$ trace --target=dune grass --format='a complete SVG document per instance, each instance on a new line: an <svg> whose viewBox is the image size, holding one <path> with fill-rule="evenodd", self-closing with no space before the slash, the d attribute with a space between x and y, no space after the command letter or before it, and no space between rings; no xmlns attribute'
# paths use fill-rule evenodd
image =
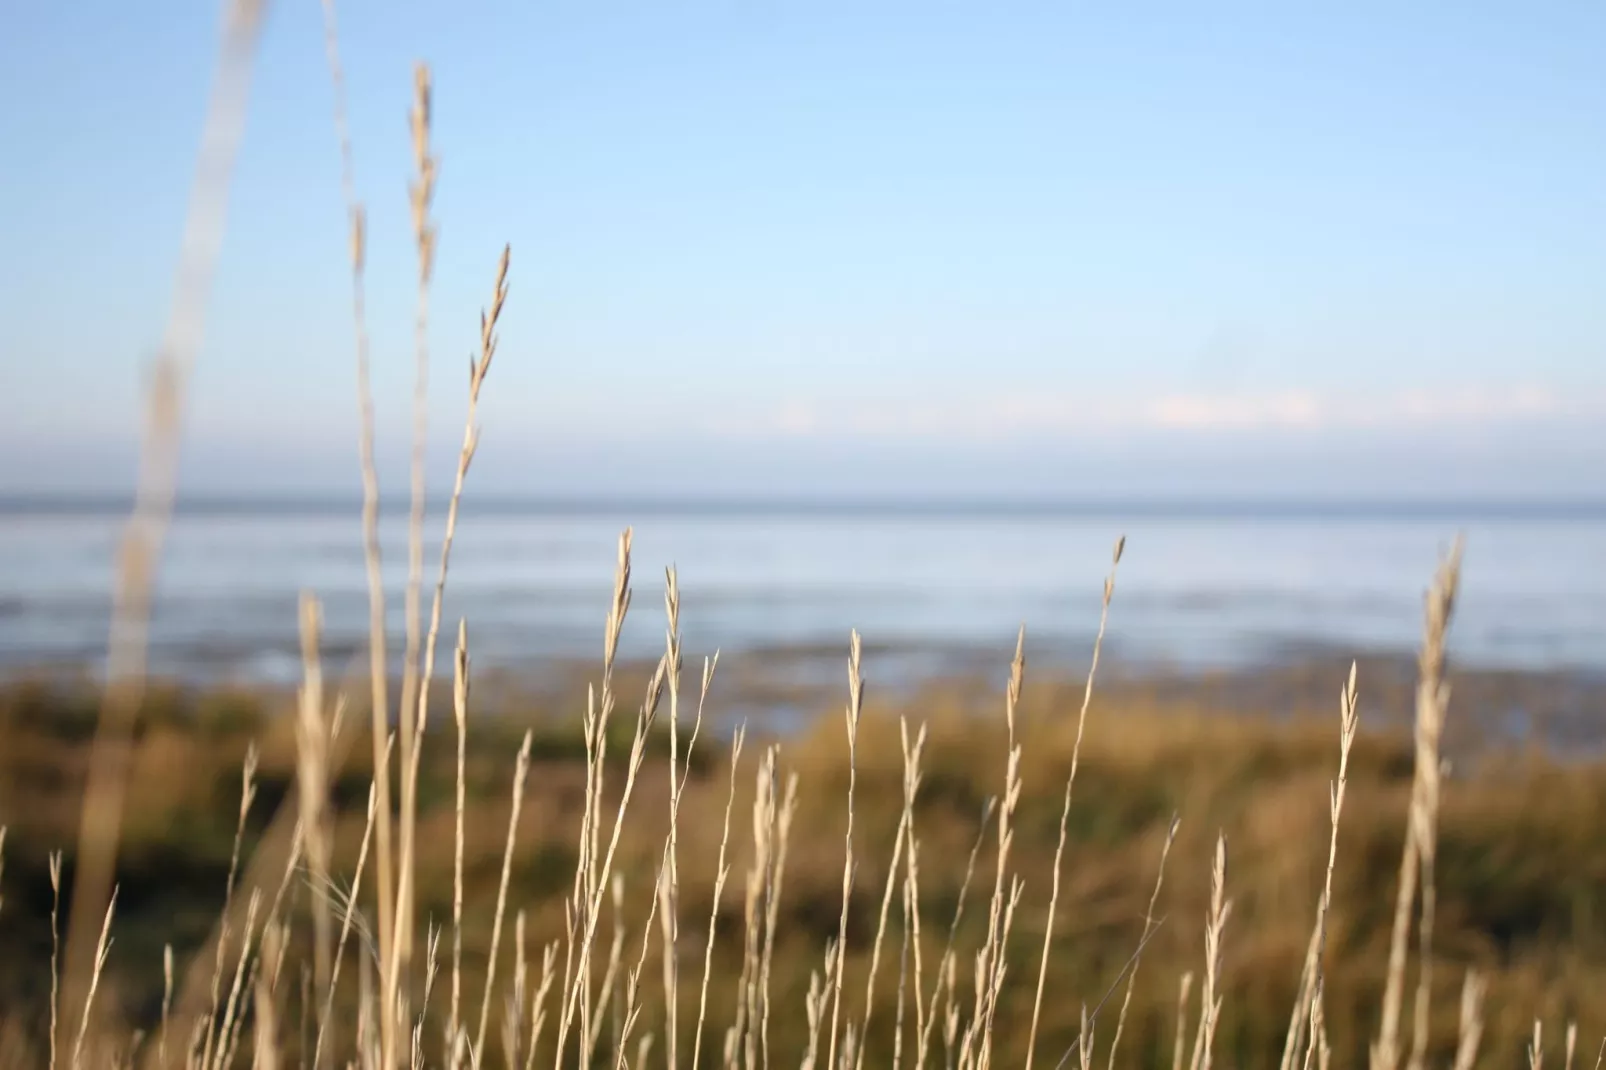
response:
<svg viewBox="0 0 1606 1070"><path fill-rule="evenodd" d="M1094 699L1080 755L1038 1042L1040 1064L1076 1047L1083 1002L1092 1013L1093 1057L1107 1065L1128 981L1132 989L1116 1062L1140 1067L1171 1064L1179 978L1194 974L1186 1031L1191 1062L1207 962L1204 936L1217 834L1227 834L1231 907L1220 948L1215 1061L1231 1066L1281 1066L1291 1017L1311 1023L1306 972L1312 928L1324 917L1321 1024L1337 1066L1368 1060L1386 984L1394 899L1416 779L1411 735L1366 729L1363 689L1344 773L1344 819L1335 841L1329 787L1338 771L1344 720L1336 693L1332 718L1225 718L1182 702L1126 705ZM848 763L841 712L798 737L747 739L739 757L728 740L704 732L679 766L680 1056L689 1063L700 1027L702 1065L723 1064L727 1029L744 1019L733 1051L800 1063L809 1045L808 981L839 934ZM632 723L589 745L572 716L582 694L546 710L483 709L470 725L460 780L452 725L426 734L419 775L418 946L462 904L463 1030L476 1031L505 860L509 879L486 1060L503 1063L509 1023L517 1022L519 1061L552 1060L573 926L568 918L588 808L616 815L636 736ZM989 897L998 864L996 808L1010 743L1000 711L975 708L936 688L904 702L865 700L856 751L855 841L865 853L850 891L842 1006L866 1065L890 1065L899 1021L908 1064L929 1034L927 1065L945 1062L946 936L963 896L967 856L981 843L954 943L954 1006L974 1007L974 952L989 940ZM1436 861L1441 903L1427 1061L1449 1065L1460 1040L1461 988L1469 970L1480 975L1483 1066L1518 1059L1540 1015L1555 1038L1575 1019L1586 1037L1603 1025L1584 994L1605 980L1606 925L1593 906L1605 868L1606 779L1600 766L1494 751L1442 787ZM155 689L135 742L120 864L117 926L99 997L101 1035L158 1045L165 944L183 965L203 952L231 867L247 754L257 753L242 849L246 859L269 846L275 813L300 811L296 700ZM92 717L92 696L39 685L12 687L0 705L0 810L10 825L0 922L7 1033L42 1058L50 957L49 857L74 829L87 745L80 718ZM624 1036L653 1036L652 1061L666 1059L664 986L646 983L663 969L661 926L649 923L671 822L670 738L665 718L651 727L612 867L625 894L603 887L589 1032L594 1065L636 1055ZM1013 817L1010 874L1024 885L1003 954L1007 968L994 1019L994 1062L1024 1063L1075 733L1072 680L1025 683L1016 713L1021 789ZM276 998L282 1060L295 1066L322 1007L301 988L300 969L315 974L317 909L325 901L340 919L366 839L372 770L359 746L329 780L327 811L334 895L320 895L304 853L279 910L289 944ZM375 968L371 878L361 887L323 1058L333 1066L352 1059L362 970ZM423 1033L427 1065L447 1062L446 954ZM516 756L529 732L531 759L512 855L506 854ZM788 772L797 778L782 872L760 862L778 837ZM235 889L236 904L259 897L258 933L283 871ZM917 911L881 913L891 870L898 898L914 886ZM916 776L905 763L904 726L925 723ZM242 957L231 939L219 985L223 1007ZM750 910L748 877L756 872L780 893ZM883 950L878 985L868 986L879 931ZM364 710L346 710L346 733L361 730ZM762 1011L756 1036L745 1030L753 1005ZM78 861L70 845L62 864L69 881ZM565 1065L579 1061L573 1025ZM421 1003L425 961L412 982ZM549 979L539 1008L536 973ZM186 1041L168 1038L173 1063ZM889 866L900 835L904 862Z"/></svg>

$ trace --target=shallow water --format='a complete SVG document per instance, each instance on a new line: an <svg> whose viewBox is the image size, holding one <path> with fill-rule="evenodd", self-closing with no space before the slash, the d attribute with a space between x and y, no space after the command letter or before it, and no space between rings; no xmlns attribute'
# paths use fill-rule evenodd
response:
<svg viewBox="0 0 1606 1070"><path fill-rule="evenodd" d="M646 654L662 646L662 568L678 565L686 652L808 646L843 652L852 627L872 643L931 652L1009 646L1023 621L1038 655L1086 657L1115 538L1128 536L1110 622L1110 651L1123 661L1185 667L1247 667L1310 648L1404 652L1418 640L1422 594L1440 550L1461 530L1467 537L1463 590L1451 645L1463 665L1606 670L1606 509L1181 506L1148 505L1072 508L565 507L470 502L460 525L445 608L447 633L466 615L477 662L513 668L527 661L599 654L619 531L634 522L636 599L624 639L627 654ZM306 504L184 508L172 527L153 628L153 665L179 675L281 679L296 673L296 596L308 588L324 600L327 646L336 656L359 649L366 631L366 592L357 509ZM71 509L13 503L0 512L0 667L96 661L105 645L113 551L124 513L86 504ZM381 520L392 625L400 635L406 517L391 511ZM426 606L439 554L434 543L426 548Z"/></svg>

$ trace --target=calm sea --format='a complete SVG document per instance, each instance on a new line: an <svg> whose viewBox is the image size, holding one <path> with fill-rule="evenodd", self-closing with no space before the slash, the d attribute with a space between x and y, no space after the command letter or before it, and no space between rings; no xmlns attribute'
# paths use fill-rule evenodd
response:
<svg viewBox="0 0 1606 1070"><path fill-rule="evenodd" d="M1128 537L1110 621L1110 651L1123 660L1179 667L1243 667L1316 649L1361 652L1409 651L1420 633L1421 595L1440 551L1460 531L1466 535L1464 586L1452 644L1463 663L1538 668L1606 669L1606 507L1157 504L1089 506L560 505L468 503L457 540L445 610L448 632L466 616L477 663L510 667L599 652L619 532L635 525L635 600L624 643L632 654L661 648L663 568L678 566L687 653L772 647L844 648L851 628L871 643L933 651L1007 648L1023 622L1037 652L1082 658L1097 624L1101 586L1116 536ZM154 666L183 675L282 679L296 674L296 602L303 588L323 599L330 652L356 652L366 632L366 592L358 513L345 505L192 503L178 512L164 560L153 634ZM115 543L125 514L107 505L10 502L0 508L0 670L98 660L105 645ZM381 526L393 626L400 635L407 521L399 511L386 511ZM433 583L439 546L432 536L426 554L426 581Z"/></svg>

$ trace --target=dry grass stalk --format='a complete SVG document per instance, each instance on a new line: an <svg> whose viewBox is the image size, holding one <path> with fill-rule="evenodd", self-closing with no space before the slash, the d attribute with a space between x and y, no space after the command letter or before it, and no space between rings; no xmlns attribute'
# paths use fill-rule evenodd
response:
<svg viewBox="0 0 1606 1070"><path fill-rule="evenodd" d="M414 1025L413 1062L415 1069L423 1065L422 1037L427 1020L429 1007L439 969L439 945L442 927L433 923L428 926L426 937L426 967L423 994ZM521 971L523 966L523 911L519 915L519 959Z"/></svg>
<svg viewBox="0 0 1606 1070"><path fill-rule="evenodd" d="M316 599L304 593L300 606L303 682L300 690L296 728L297 780L300 814L309 871L314 887L322 889L328 885L331 849L330 834L326 818L329 732L325 720L319 636L321 611ZM326 895L318 894L312 897L314 932L314 987L320 1002L330 983L332 924Z"/></svg>
<svg viewBox="0 0 1606 1070"><path fill-rule="evenodd" d="M359 900L361 881L374 831L376 811L376 792L371 784L368 796L365 826L360 845L350 893L345 898L340 935L336 943L331 970L330 984L324 995L318 1031L314 1046L313 1069L319 1070L332 1016L333 997L338 985L342 962L356 916L356 905Z"/></svg>
<svg viewBox="0 0 1606 1070"><path fill-rule="evenodd" d="M261 899L260 890L253 889L248 908L246 922L233 980L221 1020L221 1028L218 1035L225 1043L213 1055L209 1038L208 1053L203 1064L203 1070L220 1070L228 1064L228 1038L232 1033L247 964L253 957L251 953L252 939L255 932L255 923Z"/></svg>
<svg viewBox="0 0 1606 1070"><path fill-rule="evenodd" d="M518 825L529 768L534 732L526 731L518 754L512 790L512 799L493 925L481 1007L472 1054L475 1059L484 1059L484 1044L495 977L501 933L505 911Z"/></svg>
<svg viewBox="0 0 1606 1070"><path fill-rule="evenodd" d="M621 1070L628 1065L627 1048L642 1009L638 1001L642 976L645 971L654 923L667 908L669 896L667 851L669 839L666 835L665 852L660 861L655 882L655 892L646 922L643 927L639 953L630 974L622 1026L619 1030L615 1046L616 1070ZM643 1036L638 1049L638 1066L650 1047L652 1036L650 1031ZM679 779L680 771L671 765L671 780ZM666 943L664 954L669 954Z"/></svg>
<svg viewBox="0 0 1606 1070"><path fill-rule="evenodd" d="M374 1017L376 1002L373 995L373 959L368 955L362 955L358 957L359 970L358 987L357 1058L352 1063L363 1070L376 1070L380 1066L379 1043Z"/></svg>
<svg viewBox="0 0 1606 1070"><path fill-rule="evenodd" d="M1024 880L1017 876L1012 878L1010 891L999 933L998 943L990 961L991 971L987 978L987 1017L980 1023L977 1067L985 1067L990 1065L993 1042L996 1011L1003 988L1008 965L1004 950L1007 946L1015 915L1024 890Z"/></svg>
<svg viewBox="0 0 1606 1070"><path fill-rule="evenodd" d="M915 1034L917 1041L926 1035L928 1009L924 1001L924 965L920 914L919 869L920 841L915 834L912 820L905 832L907 843L903 883L909 955L912 965L913 1001L915 1012ZM904 791L907 809L913 810L912 798L918 791L920 779L918 762L913 759L906 718L900 720L900 741L904 759ZM921 738L925 733L925 725L921 724Z"/></svg>
<svg viewBox="0 0 1606 1070"><path fill-rule="evenodd" d="M168 1065L167 1048L167 1033L171 1012L174 981L174 969L172 944L165 944L163 951L163 993L161 1015L161 1027L159 1037L159 1064L162 1070L166 1070Z"/></svg>
<svg viewBox="0 0 1606 1070"><path fill-rule="evenodd" d="M670 763L670 816L664 863L665 876L661 882L663 958L662 964L665 1013L666 1060L669 1070L676 1070L678 1061L679 893L678 844L680 803L687 776L679 773L679 702L682 661L679 621L679 592L677 571L672 567L666 570L665 604L666 620L666 658L668 667ZM686 774L689 774L690 756L701 723L702 705L700 700L692 740L688 743ZM706 683L703 694L706 699Z"/></svg>
<svg viewBox="0 0 1606 1070"><path fill-rule="evenodd" d="M910 888L907 879L901 886L900 902L901 916L899 975L896 997L894 1028L894 1048L891 1066L893 1070L900 1070L905 1033L906 1010L913 924Z"/></svg>
<svg viewBox="0 0 1606 1070"><path fill-rule="evenodd" d="M1455 1045L1455 1070L1472 1070L1478 1059L1478 1045L1484 1037L1484 996L1489 990L1489 984L1477 970L1466 970L1466 977L1461 980L1461 1021L1460 1034ZM1602 1043L1601 1051L1606 1052L1606 1043Z"/></svg>
<svg viewBox="0 0 1606 1070"><path fill-rule="evenodd" d="M574 886L569 907L570 927L565 969L564 1014L560 1017L558 1047L560 1059L571 1024L570 1005L577 1006L581 1041L591 1034L593 1017L590 951L585 933L595 931L595 914L600 905L603 883L600 854L601 801L604 784L608 729L615 704L613 678L621 632L632 598L630 583L632 532L628 527L619 538L613 595L605 625L603 667L600 689L588 692L588 702L582 725L586 752L586 789Z"/></svg>
<svg viewBox="0 0 1606 1070"><path fill-rule="evenodd" d="M253 1070L277 1070L280 1065L277 1016L271 984L267 976L259 973L254 988L254 1043ZM278 926L270 925L265 929L262 945L262 956L277 957L286 943Z"/></svg>
<svg viewBox="0 0 1606 1070"><path fill-rule="evenodd" d="M949 1004L945 1024L945 1042L951 1053L957 1029L957 1007L953 1004L956 997L954 978L956 963L954 947L968 894L974 876L980 849L984 843L997 800L990 797L984 804L978 827L978 831L969 855L954 913L950 921L943 951L938 960L936 975L928 1005L927 1025L922 1033L917 1050L915 1065L916 1070L923 1068L930 1049L932 1031L937 1023L935 1008L945 986Z"/></svg>
<svg viewBox="0 0 1606 1070"><path fill-rule="evenodd" d="M421 681L416 695L415 745L404 769L404 796L415 801L424 734L426 729L446 584L466 477L477 451L480 431L477 421L477 409L481 392L498 345L496 330L507 294L507 276L510 260L510 246L505 246L498 262L490 307L481 313L479 357L470 362L469 400L463 440L448 505L427 635L424 644ZM402 866L411 874L417 813L406 810ZM466 730L462 719L458 717L458 737L460 757ZM412 908L411 876L407 876L409 925ZM459 958L454 958L454 970L458 968ZM459 645L463 642L461 621ZM454 947L460 937L454 935Z"/></svg>
<svg viewBox="0 0 1606 1070"><path fill-rule="evenodd" d="M1032 1070L1050 952L1053 938L1061 883L1062 865L1070 806L1084 732L1112 600L1117 569L1124 551L1125 536L1117 539L1112 556L1111 571L1104 582L1099 625L1091 657L1079 714L1069 773L1066 782L1053 869L1051 894L1045 929L1025 1062L1026 1070Z"/></svg>
<svg viewBox="0 0 1606 1070"><path fill-rule="evenodd" d="M857 770L857 738L862 709L864 684L861 666L863 645L856 629L850 638L849 681L849 700L845 712L848 742L849 772L842 897L837 946L840 950L836 963L836 971L831 980L832 1005L827 1054L827 1070L838 1070L837 1051L843 976L845 969L849 907L856 865L853 844L854 800Z"/></svg>
<svg viewBox="0 0 1606 1070"><path fill-rule="evenodd" d="M333 114L340 154L342 189L348 215L355 353L356 388L359 414L358 446L363 499L361 521L369 612L369 667L371 738L377 803L376 894L380 939L388 941L393 924L395 890L392 851L390 763L388 757L388 664L385 595L378 527L379 489L375 456L375 423L366 310L366 214L356 195L354 159L347 114L344 74L340 59L338 27L333 0L322 0L326 50L333 91ZM394 1057L394 1021L390 1015L382 1015L379 1027L382 1035L381 1048L387 1058Z"/></svg>
<svg viewBox="0 0 1606 1070"><path fill-rule="evenodd" d="M467 710L470 691L470 661L466 636L466 621L460 620L454 663L454 716L457 746L455 788L455 806L452 928L453 932L451 991L446 1043L449 1050L455 1044L460 1027L463 891L466 787Z"/></svg>
<svg viewBox="0 0 1606 1070"><path fill-rule="evenodd" d="M526 915L524 910L518 910L516 917L514 946L515 950L515 966L511 992L505 997L502 1037L505 1064L510 1070L521 1065L521 1047L523 1039L523 1020L528 981L526 946Z"/></svg>
<svg viewBox="0 0 1606 1070"><path fill-rule="evenodd" d="M1541 1070L1543 1063L1543 1048L1542 1025L1540 1019L1534 1018L1532 1037L1527 1049L1527 1055L1529 1070Z"/></svg>
<svg viewBox="0 0 1606 1070"><path fill-rule="evenodd" d="M1142 950L1152 936L1159 922L1155 912L1163 885L1166 864L1180 825L1180 817L1174 813L1162 848L1154 887L1146 911L1144 928L1128 974L1126 987L1109 1053L1109 1068L1114 1070L1116 1057L1124 1030L1135 986Z"/></svg>
<svg viewBox="0 0 1606 1070"><path fill-rule="evenodd" d="M1339 828L1347 784L1348 761L1358 725L1357 667L1353 662L1347 682L1340 696L1340 751L1338 775L1330 790L1330 833L1329 852L1323 888L1318 904L1317 918L1311 934L1297 998L1292 1012L1281 1063L1282 1070L1291 1070L1301 1045L1306 1041L1306 1023L1314 1018L1316 993L1323 983L1323 964L1327 935L1327 925L1331 910L1332 882L1335 870ZM1308 1066L1317 1039L1312 1031L1303 1064Z"/></svg>
<svg viewBox="0 0 1606 1070"><path fill-rule="evenodd" d="M737 728L732 742L730 756L730 784L723 820L721 841L716 862L716 873L705 945L703 971L700 987L699 1009L694 1032L692 1067L699 1067L702 1038L707 1019L708 991L712 970L712 956L716 935L718 914L724 887L730 870L726 861L731 817L735 798L736 777L745 736L745 724ZM713 668L705 666L705 680L711 679Z"/></svg>
<svg viewBox="0 0 1606 1070"><path fill-rule="evenodd" d="M817 1070L820 1034L824 1018L825 1005L829 994L830 978L837 976L839 957L839 945L834 937L827 940L824 956L823 970L811 972L809 989L806 996L805 1006L808 1031L808 1041L800 1070ZM726 1065L733 1065L732 1052L727 1052ZM829 1070L832 1064L826 1063Z"/></svg>
<svg viewBox="0 0 1606 1070"><path fill-rule="evenodd" d="M778 747L771 745L765 749L757 771L752 811L753 854L745 884L743 962L738 981L735 1023L736 1052L745 1055L744 1065L751 1070L756 1062L760 1011L761 964L764 933L765 897L772 874L777 806L776 773Z"/></svg>
<svg viewBox="0 0 1606 1070"><path fill-rule="evenodd" d="M798 776L789 772L776 823L775 844L772 870L766 893L763 947L759 967L759 1025L762 1066L766 1068L770 1065L769 1029L773 1004L771 990L775 943L779 924L779 906L783 891L792 824L796 813Z"/></svg>
<svg viewBox="0 0 1606 1070"><path fill-rule="evenodd" d="M531 1025L524 1065L525 1070L533 1070L539 1044L546 1021L546 1004L554 981L558 944L554 942L547 944L543 950L541 976L533 1001L531 1011Z"/></svg>
<svg viewBox="0 0 1606 1070"><path fill-rule="evenodd" d="M196 173L188 205L172 303L151 381L134 507L121 544L114 591L105 689L91 752L82 808L64 968L64 997L70 1017L85 1012L99 967L90 921L109 910L130 760L133 729L143 697L150 613L158 564L172 510L187 382L202 340L206 309L226 219L230 179L244 127L253 60L265 8L265 0L233 0L227 5L217 70L202 135Z"/></svg>
<svg viewBox="0 0 1606 1070"><path fill-rule="evenodd" d="M1226 866L1227 862L1225 835L1219 835L1217 842L1212 871L1211 908L1206 927L1206 969L1201 994L1201 1014L1191 1070L1210 1070L1213 1056L1213 1041L1221 1007L1220 978L1223 933L1230 913L1231 904L1225 897Z"/></svg>
<svg viewBox="0 0 1606 1070"><path fill-rule="evenodd" d="M229 908L221 912L207 938L195 953L175 990L172 1017L168 1027L187 1039L193 1036L204 1038L207 1032L198 1025L208 1015L210 971L203 968L216 953L217 946L227 938L227 933L244 926L245 905L237 895ZM281 804L244 868L239 886L259 889L267 886L272 874L278 872L281 891L287 879L294 874L302 846L301 828L294 803L288 800ZM352 736L338 735L332 742L329 767L333 770L341 768L355 741ZM155 1064L160 1044L144 1048L140 1064L148 1068ZM343 702L337 700L336 713L338 722Z"/></svg>
<svg viewBox="0 0 1606 1070"><path fill-rule="evenodd" d="M255 776L259 761L257 746L253 743L248 746L242 769L241 794L228 874L226 879L222 926L216 948L211 984L208 1017L213 1022L218 1021L229 934L228 917L235 890L246 823L256 795ZM215 1037L209 1031L202 1057L203 1068L212 1066ZM249 946L249 924L241 956Z"/></svg>
<svg viewBox="0 0 1606 1070"><path fill-rule="evenodd" d="M1175 1035L1173 1051L1172 1070L1182 1070L1186 1048L1187 1024L1188 1017L1187 1007L1194 976L1190 970L1184 973L1179 980Z"/></svg>
<svg viewBox="0 0 1606 1070"><path fill-rule="evenodd" d="M1316 1061L1317 1070L1331 1070L1331 1049L1326 1028L1324 995L1325 985L1319 986L1312 1007L1312 1021L1311 1030L1313 1039L1312 1044L1317 1054ZM1307 1070L1310 1062L1307 1057Z"/></svg>
<svg viewBox="0 0 1606 1070"><path fill-rule="evenodd" d="M1576 1053L1577 1031L1576 1022L1569 1022L1565 1037L1565 1055L1564 1064L1565 1070L1572 1070Z"/></svg>
<svg viewBox="0 0 1606 1070"><path fill-rule="evenodd" d="M912 750L908 745L906 724L901 726L904 748L903 806L894 839L893 852L888 868L866 984L865 1006L860 1035L867 1040L869 1036L880 957L894 890L900 886L898 871L904 863L903 855L913 822L913 809L920 776L919 765L926 738L926 728L922 726ZM862 1070L866 1044L860 1044L854 1070Z"/></svg>
<svg viewBox="0 0 1606 1070"><path fill-rule="evenodd" d="M600 911L602 891L610 875L635 785L645 754L647 738L657 713L667 669L661 659L650 683L638 717L619 803L606 852L600 856L592 883L597 890L586 903L575 971L566 994L564 1014L560 1020L558 1051L560 1060L566 1038L574 1021L589 972ZM621 572L628 577L628 534L621 542ZM623 620L623 606L629 604L627 595L622 599L616 599L617 615L610 614L610 620ZM595 777L600 785L601 773L599 768ZM606 732L598 732L599 740Z"/></svg>
<svg viewBox="0 0 1606 1070"><path fill-rule="evenodd" d="M1458 583L1461 545L1459 539L1441 563L1425 602L1424 640L1420 656L1415 729L1416 765L1393 924L1379 1033L1372 1052L1372 1070L1396 1070L1399 1058L1399 1028L1412 907L1420 880L1423 898L1419 930L1419 980L1413 1022L1413 1045L1410 1070L1419 1070L1426 1043L1428 1000L1431 982L1431 948L1436 899L1432 870L1435 852L1440 775L1439 746L1449 694L1444 678L1446 640Z"/></svg>
<svg viewBox="0 0 1606 1070"><path fill-rule="evenodd" d="M62 860L61 851L50 853L48 862L49 876L52 889L51 928L52 949L51 970L49 1057L49 1070L56 1070L58 1062L60 990L60 915Z"/></svg>
<svg viewBox="0 0 1606 1070"><path fill-rule="evenodd" d="M1441 790L1441 743L1451 690L1446 680L1446 639L1458 587L1461 547L1458 540L1441 566L1428 599L1424 642L1420 660L1416 724L1417 786L1412 805L1412 819L1420 863L1421 905L1418 927L1419 946L1418 981L1414 1005L1412 1047L1408 1070L1423 1070L1428 1039L1433 962L1432 947L1437 905L1436 867L1438 818Z"/></svg>
<svg viewBox="0 0 1606 1070"><path fill-rule="evenodd" d="M286 863L264 924L264 932L269 925L284 924L284 913L288 901L287 896L293 886L299 887L299 882L293 881L302 871L301 856L306 841L298 821L296 827L291 851ZM276 992L283 963L283 953L289 942L281 942L278 955L274 959L269 981Z"/></svg>
<svg viewBox="0 0 1606 1070"><path fill-rule="evenodd" d="M1007 689L1005 709L1008 747L1004 791L998 811L997 848L994 890L990 904L987 936L977 957L974 1007L961 1058L961 1066L987 1070L991 1057L990 1049L998 975L1003 964L1005 899L1011 848L1013 841L1013 818L1021 793L1020 763L1021 751L1017 738L1016 714L1023 684L1025 662L1024 651L1025 630L1023 626L1019 631Z"/></svg>
<svg viewBox="0 0 1606 1070"><path fill-rule="evenodd" d="M428 330L429 292L436 246L436 231L429 215L436 177L436 162L431 151L431 84L429 68L420 62L414 70L414 101L408 117L416 172L408 192L418 261L417 306L415 324L415 380L408 536L408 573L404 596L406 629L398 729L400 741L400 828L395 931L389 944L393 958L383 969L387 1006L395 1005L402 1022L408 1020L408 994L402 979L410 976L413 932L413 858L416 834L417 751L421 743L417 708L420 702L420 628L424 515L425 511L429 364Z"/></svg>
<svg viewBox="0 0 1606 1070"><path fill-rule="evenodd" d="M600 988L600 994L591 1029L583 1035L582 1065L593 1064L604 1026L608 1023L607 1016L615 994L626 934L624 915L624 880L616 874L611 881L611 897L613 929L609 953ZM644 938L650 930L650 925L644 932Z"/></svg>
<svg viewBox="0 0 1606 1070"><path fill-rule="evenodd" d="M956 990L956 959L947 957L944 980L947 1000L945 1010L943 1035L947 1070L954 1070L957 1053L956 1045L959 1022L959 1013Z"/></svg>

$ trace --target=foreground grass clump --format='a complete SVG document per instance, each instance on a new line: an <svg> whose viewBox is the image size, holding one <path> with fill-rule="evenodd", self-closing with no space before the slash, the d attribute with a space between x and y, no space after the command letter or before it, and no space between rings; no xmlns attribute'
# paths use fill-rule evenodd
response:
<svg viewBox="0 0 1606 1070"><path fill-rule="evenodd" d="M1225 718L1178 701L1132 707L1094 698L1079 759L1036 1058L1053 1064L1078 1035L1083 1000L1093 1006L1120 977L1140 940L1173 814L1181 815L1127 1014L1119 1062L1140 1067L1171 1066L1181 977L1194 974L1190 1014L1196 1024L1215 836L1227 834L1232 912L1224 935L1216 1058L1236 1067L1278 1066L1326 867L1337 719ZM1444 785L1438 833L1437 1003L1429 1052L1441 1066L1453 1058L1462 976L1475 968L1487 981L1483 1050L1503 1064L1529 1040L1535 1015L1548 1021L1558 1041L1574 1018L1588 1031L1606 1024L1578 995L1606 982L1606 920L1597 907L1606 859L1606 768L1490 751ZM247 752L257 754L243 854L267 844L276 811L296 811L293 696L166 691L149 698L134 755L119 874L116 935L102 983L101 1010L108 1033L160 1027L164 944L182 965L204 943L224 902ZM933 690L894 706L866 704L856 739L855 838L864 859L852 885L844 976L844 1012L861 1018L891 846L900 834L904 780L901 723L929 725L912 817L919 846L920 929L926 986L962 894L966 860L982 838L957 944L968 951L984 942L997 842L982 812L1002 786L1008 734L1003 721ZM564 939L586 797L587 749L572 713L515 709L478 710L465 757L463 987L477 1011L500 883L515 753L531 731L530 766L510 871L500 970L504 992L524 969L524 999L533 1002L544 946ZM0 990L10 1042L42 1050L50 956L49 852L71 840L85 765L88 690L21 683L0 694L0 819L9 824L0 925ZM1409 737L1362 729L1351 749L1328 936L1324 1014L1337 1065L1360 1065L1377 1022L1413 767ZM778 741L777 779L794 770L799 782L775 924L768 1031L772 1059L798 1061L809 1044L805 998L824 945L839 933L847 757L840 719L827 716L802 736ZM755 856L750 815L765 747L748 738L732 785L732 747L701 735L686 783L677 832L685 987L679 1020L690 1029L727 805L735 806L713 951L710 1018L728 1026L746 951L744 878ZM1022 1063L1081 688L1050 680L1023 687L1016 716L1021 786L1010 858L1024 889L1004 954L1011 967L996 1013L994 1060ZM667 726L656 722L614 866L623 883L622 912L605 902L597 986L605 979L617 932L623 939L613 983L622 988L638 954L668 823ZM420 945L452 915L456 757L444 723L422 748L417 874ZM349 888L363 837L371 768L360 745L331 781L332 868L338 888ZM285 1058L300 1057L301 967L311 968L311 908L318 895L301 864L281 914L292 944L281 972ZM866 1063L891 1063L904 921L900 903L888 918ZM616 807L631 740L616 728L608 752L604 810ZM641 1015L663 1020L662 982L641 985ZM1095 1043L1107 1046L1124 987L1095 1020ZM361 985L348 959L338 1001L354 1015ZM605 1014L595 1061L612 1064L614 1027ZM651 948L645 978L661 974L661 950ZM718 1035L704 1042L703 1062L721 1054ZM906 1004L913 962L903 959ZM942 1058L941 1022L930 1059Z"/></svg>

